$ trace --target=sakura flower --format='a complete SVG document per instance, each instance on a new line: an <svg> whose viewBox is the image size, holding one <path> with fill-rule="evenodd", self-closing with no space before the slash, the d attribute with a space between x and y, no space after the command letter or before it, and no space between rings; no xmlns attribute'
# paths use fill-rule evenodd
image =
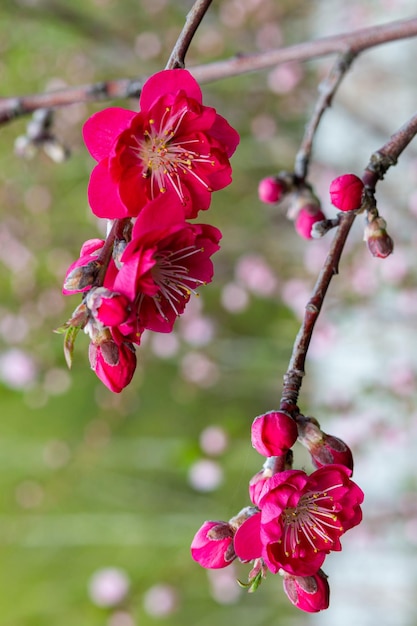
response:
<svg viewBox="0 0 417 626"><path fill-rule="evenodd" d="M174 202L170 203L172 191L145 206L136 221L132 233L132 239L127 246L121 258L121 268L113 278L107 275L105 285L111 290L127 297L132 304L133 316L130 321L134 324L134 317L139 327L161 332L170 332L176 319L183 311L192 294L199 286L210 282L213 275L213 266L210 256L219 249L220 231L213 226L201 224L191 224L185 221L181 207Z"/></svg>
<svg viewBox="0 0 417 626"><path fill-rule="evenodd" d="M284 590L292 604L298 608L307 612L318 612L328 608L330 591L326 575L320 568L314 575L302 577L298 576L293 576L283 571L283 584Z"/></svg>
<svg viewBox="0 0 417 626"><path fill-rule="evenodd" d="M281 569L295 576L312 576L317 572L329 552L341 550L340 535L361 522L362 516L360 505L363 500L363 492L349 477L351 473L349 469L341 465L328 465L315 471L309 476L301 470L289 470L274 474L266 483L257 504L260 511L246 520L237 530L234 540L235 552L240 559L247 561L262 557L270 570L275 574Z"/></svg>
<svg viewBox="0 0 417 626"><path fill-rule="evenodd" d="M174 192L177 202L182 205L185 218L195 217L199 211L209 208L212 191L222 189L231 182L231 170L229 159L238 145L239 137L235 130L212 108L203 105L200 87L187 70L176 69L162 71L154 75L144 84L140 98L140 113L120 108L109 108L95 114L84 124L83 134L86 145L91 154L98 162L91 175L88 192L91 207L95 215L111 219L137 215L148 202L169 190Z"/></svg>
<svg viewBox="0 0 417 626"><path fill-rule="evenodd" d="M211 569L217 569L227 567L236 557L233 547L233 540L234 530L229 523L221 521L206 521L197 532L191 544L191 557L203 567Z"/></svg>

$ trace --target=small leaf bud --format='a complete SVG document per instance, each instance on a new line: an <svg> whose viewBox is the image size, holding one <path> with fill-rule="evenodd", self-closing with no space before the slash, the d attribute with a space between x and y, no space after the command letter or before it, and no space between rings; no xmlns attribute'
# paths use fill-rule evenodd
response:
<svg viewBox="0 0 417 626"><path fill-rule="evenodd" d="M385 258L393 252L394 247L394 243L392 239L389 235L386 229L386 221L378 215L368 214L367 221L364 232L364 239L366 242L369 250L374 257Z"/></svg>

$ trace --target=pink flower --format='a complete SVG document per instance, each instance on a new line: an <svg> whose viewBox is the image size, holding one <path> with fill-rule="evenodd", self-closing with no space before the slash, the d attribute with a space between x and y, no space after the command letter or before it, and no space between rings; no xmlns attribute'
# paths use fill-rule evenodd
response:
<svg viewBox="0 0 417 626"><path fill-rule="evenodd" d="M258 502L259 512L245 521L236 532L234 542L235 551L238 557L245 561L262 557L270 570L275 573L281 569L295 576L312 576L317 572L329 552L341 550L340 535L361 522L362 516L360 505L363 500L363 492L350 478L351 471L342 465L328 465L315 471L309 477L304 471L288 470L275 474L267 481Z"/></svg>
<svg viewBox="0 0 417 626"><path fill-rule="evenodd" d="M109 108L95 114L85 123L83 131L85 143L91 154L98 162L91 175L88 193L91 207L95 215L111 219L137 215L148 202L169 190L173 191L178 202L182 205L185 218L195 217L199 211L209 207L212 191L221 189L231 183L231 170L229 159L238 145L239 137L235 130L212 108L203 105L200 87L187 70L176 69L162 71L154 75L144 84L140 98L140 113L119 108Z"/></svg>
<svg viewBox="0 0 417 626"><path fill-rule="evenodd" d="M303 238L308 239L312 239L312 229L314 224L321 221L326 219L324 214L320 209L319 211L315 205L306 205L300 209L295 221L295 228L297 233Z"/></svg>
<svg viewBox="0 0 417 626"><path fill-rule="evenodd" d="M362 203L362 196L364 188L364 184L360 178L353 174L345 174L333 180L330 185L330 198L333 205L341 211L349 211L359 209Z"/></svg>
<svg viewBox="0 0 417 626"><path fill-rule="evenodd" d="M284 572L283 584L284 590L292 604L298 608L307 612L317 612L327 609L329 605L330 590L326 575L320 568L314 575L302 577L289 574Z"/></svg>
<svg viewBox="0 0 417 626"><path fill-rule="evenodd" d="M259 198L262 202L267 203L274 204L280 201L287 190L287 186L279 178L270 176L263 179L259 182L258 189L258 194Z"/></svg>
<svg viewBox="0 0 417 626"><path fill-rule="evenodd" d="M267 457L274 456L282 456L292 447L297 439L298 433L296 422L287 414L281 411L271 411L255 418L252 424L251 433L252 445L257 451L260 454Z"/></svg>
<svg viewBox="0 0 417 626"><path fill-rule="evenodd" d="M84 242L80 252L80 257L73 263L69 267L66 274L62 291L64 295L71 295L75 293L84 292L88 291L91 287L99 271L101 266L97 261L97 257L105 242L100 239L92 239Z"/></svg>
<svg viewBox="0 0 417 626"><path fill-rule="evenodd" d="M191 550L192 558L203 567L211 569L217 569L227 567L236 557L233 547L233 539L234 531L229 523L221 521L206 521L203 525L197 532L191 544Z"/></svg>
<svg viewBox="0 0 417 626"><path fill-rule="evenodd" d="M113 277L107 276L105 285L113 291L126 296L132 304L133 317L127 321L133 323L136 318L139 327L161 332L170 332L176 319L183 311L192 294L199 286L211 282L213 274L213 266L210 256L219 249L220 231L213 226L201 224L191 224L185 221L181 207L175 202L171 205L172 191L145 206L136 221L132 233L132 239L127 246L121 258L121 268Z"/></svg>
<svg viewBox="0 0 417 626"><path fill-rule="evenodd" d="M127 342L117 343L112 339L110 334L107 330L108 337L91 341L89 348L89 358L91 367L95 372L99 379L114 393L120 393L130 382L133 376L136 366L136 358L135 349L132 344Z"/></svg>

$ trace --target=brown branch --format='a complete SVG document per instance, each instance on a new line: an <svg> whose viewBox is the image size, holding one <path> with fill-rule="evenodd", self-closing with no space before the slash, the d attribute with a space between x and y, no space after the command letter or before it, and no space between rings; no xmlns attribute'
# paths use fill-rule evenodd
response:
<svg viewBox="0 0 417 626"><path fill-rule="evenodd" d="M185 24L175 45L172 51L165 69L171 69L184 68L185 64L185 56L196 31L200 24L212 1L213 0L196 0L196 1L192 8L187 15Z"/></svg>
<svg viewBox="0 0 417 626"><path fill-rule="evenodd" d="M326 79L319 85L319 95L312 115L306 127L304 135L298 152L295 160L294 173L302 182L307 177L309 164L311 158L314 138L323 115L326 109L330 107L334 96L346 73L349 69L356 55L349 51L349 52L339 56Z"/></svg>
<svg viewBox="0 0 417 626"><path fill-rule="evenodd" d="M298 334L295 340L292 354L287 371L284 377L284 385L281 403L284 407L288 403L296 405L305 370L305 363L314 328L322 307L331 280L338 272L339 264L347 237L356 216L356 211L340 214L340 221L326 259L319 275L311 297L306 306L304 318ZM377 181L382 180L389 167L396 164L399 156L417 133L417 113L394 134L388 142L372 155L362 177L368 194L373 196Z"/></svg>
<svg viewBox="0 0 417 626"><path fill-rule="evenodd" d="M256 54L236 57L217 62L190 68L191 73L202 84L250 72L261 70L291 61L304 61L340 53L344 54L348 53L357 54L365 50L388 42L417 36L417 17L359 30L351 33L337 35ZM54 108L82 102L102 101L109 99L138 98L146 77L133 79L122 79L81 86L52 92L19 97L0 98L0 124L8 122L20 116L29 114L39 108Z"/></svg>

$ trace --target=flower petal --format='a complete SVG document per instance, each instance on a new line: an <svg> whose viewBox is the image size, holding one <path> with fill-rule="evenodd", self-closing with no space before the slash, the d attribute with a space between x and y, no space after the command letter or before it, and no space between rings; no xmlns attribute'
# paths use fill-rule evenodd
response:
<svg viewBox="0 0 417 626"><path fill-rule="evenodd" d="M176 93L182 90L186 91L187 97L191 97L195 99L200 103L202 102L202 95L201 90L197 82L187 70L179 69L173 70L164 70L155 74L148 79L144 85L142 91L140 98L140 107L142 111L148 111L162 94L169 93Z"/></svg>
<svg viewBox="0 0 417 626"><path fill-rule="evenodd" d="M98 217L112 219L124 218L128 216L128 210L122 202L118 193L118 185L113 182L110 176L108 165L108 160L104 159L92 171L88 188L88 199L93 212Z"/></svg>
<svg viewBox="0 0 417 626"><path fill-rule="evenodd" d="M259 512L247 519L237 530L234 539L234 546L236 554L242 561L249 561L261 557L262 553L262 544L260 538L261 513Z"/></svg>
<svg viewBox="0 0 417 626"><path fill-rule="evenodd" d="M132 119L137 113L129 110L118 107L111 107L98 112L90 117L85 123L83 127L83 136L86 146L92 157L99 161L104 158L108 157L114 143L122 131L126 129Z"/></svg>

